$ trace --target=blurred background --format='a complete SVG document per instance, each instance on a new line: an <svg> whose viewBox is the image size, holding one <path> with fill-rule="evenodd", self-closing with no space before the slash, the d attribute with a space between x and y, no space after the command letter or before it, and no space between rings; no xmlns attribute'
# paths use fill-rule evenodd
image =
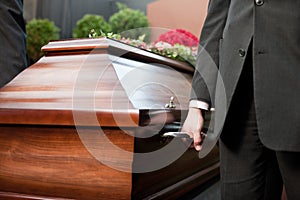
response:
<svg viewBox="0 0 300 200"><path fill-rule="evenodd" d="M139 10L145 13L149 21L150 26L171 29L179 28L187 30L197 36L198 36L202 27L206 12L208 0L128 0L51 0L24 0L24 16L27 22L33 19L44 19L46 18L55 23L60 29L60 38L68 38L72 37L72 32L78 20L82 18L86 14L95 14L103 16L107 21L115 13L118 11L117 2L124 3L130 8Z"/></svg>

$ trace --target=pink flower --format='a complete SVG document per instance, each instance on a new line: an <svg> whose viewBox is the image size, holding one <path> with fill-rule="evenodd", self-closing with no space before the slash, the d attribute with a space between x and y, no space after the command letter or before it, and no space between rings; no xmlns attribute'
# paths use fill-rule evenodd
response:
<svg viewBox="0 0 300 200"><path fill-rule="evenodd" d="M155 42L155 43L160 42L164 42L168 43L172 45L176 44L180 44L186 46L193 47L198 46L198 42L199 42L197 37L188 31L181 29L174 29L160 35L159 37Z"/></svg>

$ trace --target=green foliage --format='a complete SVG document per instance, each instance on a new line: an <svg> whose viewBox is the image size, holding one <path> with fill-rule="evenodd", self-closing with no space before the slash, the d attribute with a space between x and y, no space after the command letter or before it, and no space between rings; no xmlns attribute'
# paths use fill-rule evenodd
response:
<svg viewBox="0 0 300 200"><path fill-rule="evenodd" d="M135 39L142 35L146 35L146 41L149 37L149 32L147 28L143 28L143 27L147 27L150 25L146 16L142 11L129 8L124 4L120 3L116 3L119 9L119 11L111 16L109 20L109 24L111 25L112 31L113 33L117 33L124 37Z"/></svg>
<svg viewBox="0 0 300 200"><path fill-rule="evenodd" d="M35 62L41 57L43 56L43 52L41 51L41 47L45 45L51 40L58 40L60 36L59 35L60 29L53 23L55 22L50 21L47 19L34 19L30 21L29 21L26 26L27 38L27 54L31 60L32 59Z"/></svg>
<svg viewBox="0 0 300 200"><path fill-rule="evenodd" d="M107 33L105 36L105 37L110 38L116 40L121 40L121 35L119 34L115 34L111 32L112 33Z"/></svg>
<svg viewBox="0 0 300 200"><path fill-rule="evenodd" d="M77 21L76 26L73 31L73 37L76 38L88 38L91 33L92 30L93 34L94 37L99 35L99 36L105 33L111 32L111 27L101 15L87 14Z"/></svg>
<svg viewBox="0 0 300 200"><path fill-rule="evenodd" d="M149 50L160 55L176 60L189 63L190 64L193 66L195 66L196 62L196 51L193 51L193 48L178 44L175 44L174 46L166 48L162 48L150 47Z"/></svg>
<svg viewBox="0 0 300 200"><path fill-rule="evenodd" d="M118 10L121 10L129 8L128 7L126 4L118 2L116 2L116 4L118 8Z"/></svg>

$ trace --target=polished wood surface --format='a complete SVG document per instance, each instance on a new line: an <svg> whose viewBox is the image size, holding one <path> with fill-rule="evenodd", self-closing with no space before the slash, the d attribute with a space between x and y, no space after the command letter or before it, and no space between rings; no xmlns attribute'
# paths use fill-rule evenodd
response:
<svg viewBox="0 0 300 200"><path fill-rule="evenodd" d="M202 159L199 159L198 154L194 149L189 149L175 161L169 165L161 169L155 171L139 174L133 174L133 188L132 195L133 199L176 199L196 187L206 182L217 175L219 172L219 155L218 147L215 147L209 155ZM166 145L158 135L148 138L137 138L135 141L135 150L138 152L152 152L162 148ZM143 166L143 163L136 157L133 161L133 167ZM178 146L183 144L179 141L178 141Z"/></svg>
<svg viewBox="0 0 300 200"><path fill-rule="evenodd" d="M159 199L168 197L174 199L180 196L218 174L218 147L204 160L200 160L194 150L189 150L172 164L162 169L147 173L135 173L133 167L143 167L144 163L136 157L134 153L141 152L147 153L167 145L161 140L160 133L151 126L159 124L163 127L172 121L180 121L187 112L191 78L194 69L189 65L165 58L147 51L138 49L116 41L103 38L101 39L54 41L42 48L47 54L36 63L25 70L0 90L0 199L133 199L150 198ZM172 109L165 109L165 104L169 102L171 96L175 97L174 102L177 106ZM154 136L148 139L140 138L145 127ZM165 119L156 121L151 117L164 115ZM190 170L185 170L188 164Z"/></svg>
<svg viewBox="0 0 300 200"><path fill-rule="evenodd" d="M0 141L0 184L1 191L16 192L23 194L32 194L41 196L69 198L74 199L103 199L104 197L108 199L128 199L131 194L131 174L112 169L100 162L90 154L82 143L75 128L69 127L54 127L44 126L40 127L32 126L1 126ZM133 138L119 130L110 129L104 131L115 144L128 151L133 151ZM99 141L95 141L93 149L96 151L98 146L100 147L104 145ZM112 161L119 160L124 159L124 157L117 157L106 157ZM128 158L127 162L130 167L133 158ZM105 154L114 156L114 152L107 151ZM86 134L90 134L96 130L89 129Z"/></svg>
<svg viewBox="0 0 300 200"><path fill-rule="evenodd" d="M90 99L94 98L95 105L93 108L102 126L115 126L112 114L112 112L114 116L118 115L125 120L121 126L138 126L138 110L141 107L133 107L130 102L126 93L122 87L127 87L120 84L114 68L112 59L108 55L107 50L111 49L114 54L121 55L127 57L129 53L134 55L133 59L152 62L156 64L160 64L160 67L156 67L145 69L147 76L155 78L159 74L164 74L165 79L162 84L166 81L172 82L175 78L166 73L174 73L174 71L161 67L162 64L166 64L176 70L182 70L190 74L194 71L191 66L181 63L172 60L143 50L136 50L136 48L114 41L108 40L113 44L109 45L107 40L99 39L92 39L88 40L60 41L51 43L43 48L47 55L32 66L24 71L12 81L0 90L0 122L14 124L50 124L73 125L73 111L79 108L81 112L90 112L90 109L73 107L74 100L83 103L90 103ZM161 93L156 94L155 88L151 88L143 88L145 95L140 101L144 101L148 98L152 98L151 103L159 103L163 105L169 101L171 93L159 100ZM111 99L118 99L118 107L122 108L126 108L126 112L112 108ZM78 55L72 55L79 49L88 50L89 53L82 53ZM64 52L64 54L54 56L50 53L56 53L58 52ZM187 94L188 90L183 87L177 87ZM127 50L117 51L123 47L127 47ZM181 102L187 102L188 96L184 95L185 100ZM191 75L184 76L188 79L191 80ZM81 89L89 91L80 92ZM13 112L17 109L17 113ZM101 49L104 51L97 51ZM100 81L97 79L101 77Z"/></svg>
<svg viewBox="0 0 300 200"><path fill-rule="evenodd" d="M164 64L173 68L177 70L190 73L194 73L194 68L190 65L186 63L178 61L150 52L146 50L134 47L112 39L94 38L96 39L75 39L51 42L47 45L41 48L45 53L48 56L63 54L65 55L69 53L73 55L76 54L81 53L81 54L85 53L92 54L90 53L105 52L120 57L128 58L132 60L139 60L145 63L151 63Z"/></svg>
<svg viewBox="0 0 300 200"><path fill-rule="evenodd" d="M137 110L131 106L124 90L118 82L118 80L107 54L94 54L92 55L71 55L51 57L43 57L39 62L27 69L6 86L1 89L0 98L0 119L1 123L16 124L43 124L74 125L73 112L79 110L83 113L92 111L96 113L99 120L103 126L115 126L114 120L112 115L120 115L124 120L124 126L137 126L138 122ZM124 111L113 108L110 100L113 95L118 98L118 103L120 107L128 108L125 112L129 112L131 118L126 120L127 113L123 113ZM89 104L94 97L95 106L92 108L86 108L74 107L74 101L80 101L80 104ZM101 83L95 83L94 74L98 74L103 72ZM84 71L78 81L78 74L84 70ZM97 124L84 124L87 125L99 125ZM81 80L86 78L86 82ZM76 89L77 84L81 84ZM81 92L81 89L86 91Z"/></svg>

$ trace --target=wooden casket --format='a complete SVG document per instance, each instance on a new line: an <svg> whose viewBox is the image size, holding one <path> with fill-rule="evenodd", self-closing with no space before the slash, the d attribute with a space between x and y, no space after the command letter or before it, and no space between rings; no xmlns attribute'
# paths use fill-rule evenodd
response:
<svg viewBox="0 0 300 200"><path fill-rule="evenodd" d="M82 39L51 42L42 48L45 54L39 61L28 68L0 90L0 199L174 199L180 197L218 175L219 161L217 146L206 158L199 159L198 154L194 149L190 149L179 139L166 139L160 136L165 132L178 130L187 113L193 67L111 39L101 38L97 39ZM174 97L172 102L169 97Z"/></svg>

